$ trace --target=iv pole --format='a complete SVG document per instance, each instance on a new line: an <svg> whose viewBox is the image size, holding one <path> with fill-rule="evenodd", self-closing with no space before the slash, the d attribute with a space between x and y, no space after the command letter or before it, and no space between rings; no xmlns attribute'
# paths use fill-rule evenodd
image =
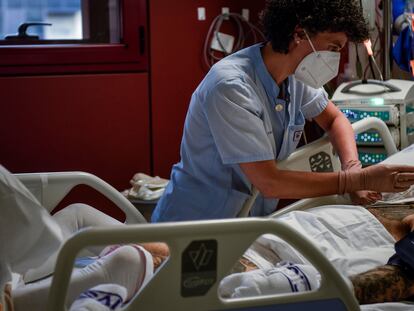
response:
<svg viewBox="0 0 414 311"><path fill-rule="evenodd" d="M391 69L392 65L391 60L392 60L391 56L392 42L392 0L383 0L383 12L384 34L384 53L383 72L384 80L388 80L391 79Z"/></svg>

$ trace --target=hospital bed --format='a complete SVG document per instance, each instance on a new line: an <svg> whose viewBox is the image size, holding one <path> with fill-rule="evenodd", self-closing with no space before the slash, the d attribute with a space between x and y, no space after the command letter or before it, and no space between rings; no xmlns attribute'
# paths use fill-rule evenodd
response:
<svg viewBox="0 0 414 311"><path fill-rule="evenodd" d="M277 306L277 310L350 310L359 310L359 306L352 293L352 288L348 280L341 276L319 250L304 236L274 217L285 212L330 203L346 202L346 197L332 196L310 200L303 200L267 218L259 219L241 219L158 224L134 225L109 230L101 228L91 228L78 233L65 243L59 255L50 293L47 310L52 311L66 310L64 302L71 272L77 253L87 246L158 241L166 242L170 249L170 257L157 272L147 286L141 290L125 310L161 310L173 308L179 310L270 310ZM236 261L257 238L266 233L271 233L281 238L293 246L307 258L322 275L321 287L317 291L303 293L228 300L218 297L218 284L229 272ZM309 159L315 155L329 155L334 170L339 170L339 159L325 137L318 141L301 148L279 166L301 170L312 170ZM49 183L55 177L35 175L30 176L25 174L19 176L29 187L36 182L42 186L41 202L50 210L60 200ZM378 130L384 140L386 149L390 155L397 151L388 130L383 122L373 118L353 124L354 129L357 133L372 129ZM211 262L205 264L210 268L204 270L194 263L194 268L188 270L187 258L190 251L209 251ZM143 217L122 198L116 195L108 195L121 205L130 222L144 222ZM85 173L77 173L84 183L101 192L105 192L101 182L91 181L95 178ZM61 196L68 192L75 183L66 182L56 188ZM47 198L46 193L52 194L52 199Z"/></svg>
<svg viewBox="0 0 414 311"><path fill-rule="evenodd" d="M81 185L85 185L97 191L112 202L126 214L126 224L139 223L145 223L146 221L142 214L134 207L134 205L112 186L95 175L83 172L55 172L53 173L33 173L15 174L16 177L31 191L41 204L48 212L52 212L55 208L74 187Z"/></svg>

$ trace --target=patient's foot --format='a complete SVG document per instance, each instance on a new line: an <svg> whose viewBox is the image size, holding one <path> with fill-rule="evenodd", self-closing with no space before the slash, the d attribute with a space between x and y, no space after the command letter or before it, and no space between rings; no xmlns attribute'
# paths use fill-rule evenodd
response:
<svg viewBox="0 0 414 311"><path fill-rule="evenodd" d="M409 221L411 221L413 227L414 229L414 215L412 215L408 216L401 221L393 219L390 219L383 216L380 211L374 208L368 208L368 211L376 217L390 234L393 236L396 241L399 241L409 233L411 229L410 225L406 222L404 222L404 219L408 219L407 218L412 216Z"/></svg>
<svg viewBox="0 0 414 311"><path fill-rule="evenodd" d="M152 242L150 243L142 243L141 246L145 249L152 255L153 259L154 267L154 271L168 258L169 254L169 249L167 244L159 242Z"/></svg>

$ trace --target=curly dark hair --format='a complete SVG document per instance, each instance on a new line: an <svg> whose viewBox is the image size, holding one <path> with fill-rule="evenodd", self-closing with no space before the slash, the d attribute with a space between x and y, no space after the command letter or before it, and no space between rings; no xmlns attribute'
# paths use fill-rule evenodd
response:
<svg viewBox="0 0 414 311"><path fill-rule="evenodd" d="M299 26L305 29L309 33L313 35L323 31L336 32L344 32L350 41L358 43L362 42L369 37L369 33L368 24L363 15L362 9L359 3L355 0L267 0L266 6L261 15L261 20L267 38L271 43L274 51L284 53L288 53L288 48L289 44L293 38L295 27Z"/></svg>

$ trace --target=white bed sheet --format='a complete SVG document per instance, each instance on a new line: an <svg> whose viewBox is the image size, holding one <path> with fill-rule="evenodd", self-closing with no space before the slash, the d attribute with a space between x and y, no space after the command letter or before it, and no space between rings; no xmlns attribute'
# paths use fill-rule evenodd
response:
<svg viewBox="0 0 414 311"><path fill-rule="evenodd" d="M348 277L374 268L386 264L389 258L395 253L394 248L395 240L375 217L362 207L347 205L332 205L314 208L306 211L294 211L279 217L295 229L299 231L313 241L328 258L340 273ZM274 264L263 258L270 258L269 253L265 251L261 254L261 250L272 249L281 259L300 264L310 264L305 258L288 244L275 236L268 234L261 237L256 241L254 247L246 252L245 256L261 268L267 269ZM383 304L367 305L360 307L365 311L379 310L390 311L414 310L414 304L398 303L385 303Z"/></svg>

